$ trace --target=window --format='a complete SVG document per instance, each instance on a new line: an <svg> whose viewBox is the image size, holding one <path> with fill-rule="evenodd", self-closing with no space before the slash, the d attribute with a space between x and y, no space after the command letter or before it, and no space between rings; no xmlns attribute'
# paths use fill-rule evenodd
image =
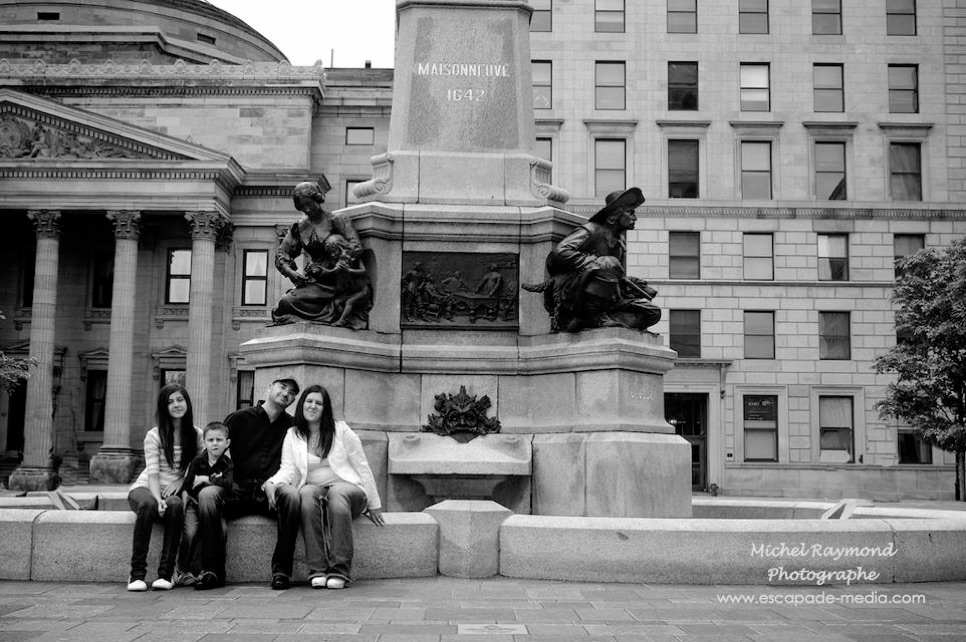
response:
<svg viewBox="0 0 966 642"><path fill-rule="evenodd" d="M745 311L744 316L744 359L775 359L775 351L774 312L752 311Z"/></svg>
<svg viewBox="0 0 966 642"><path fill-rule="evenodd" d="M267 301L267 280L268 250L245 250L243 254L244 271L242 289L242 305L265 305Z"/></svg>
<svg viewBox="0 0 966 642"><path fill-rule="evenodd" d="M699 198L699 171L698 164L699 144L698 140L668 140L668 192L669 198Z"/></svg>
<svg viewBox="0 0 966 642"><path fill-rule="evenodd" d="M60 21L60 12L37 12L37 21Z"/></svg>
<svg viewBox="0 0 966 642"><path fill-rule="evenodd" d="M813 69L813 108L815 112L844 112L844 81L843 66L839 64L814 64Z"/></svg>
<svg viewBox="0 0 966 642"><path fill-rule="evenodd" d="M812 20L813 34L818 35L838 35L842 33L841 0L812 0Z"/></svg>
<svg viewBox="0 0 966 642"><path fill-rule="evenodd" d="M697 33L697 0L667 0L667 29L668 33Z"/></svg>
<svg viewBox="0 0 966 642"><path fill-rule="evenodd" d="M891 113L919 113L918 76L918 65L888 65L889 109Z"/></svg>
<svg viewBox="0 0 966 642"><path fill-rule="evenodd" d="M770 111L770 86L769 81L770 69L768 64L751 64L743 63L740 67L740 111Z"/></svg>
<svg viewBox="0 0 966 642"><path fill-rule="evenodd" d="M743 404L744 461L778 461L778 423L777 419L778 397L773 395L743 395Z"/></svg>
<svg viewBox="0 0 966 642"><path fill-rule="evenodd" d="M850 312L819 312L819 337L820 359L827 360L847 360L851 358L850 351Z"/></svg>
<svg viewBox="0 0 966 642"><path fill-rule="evenodd" d="M916 5L915 0L886 0L887 35L916 35L917 31L916 18Z"/></svg>
<svg viewBox="0 0 966 642"><path fill-rule="evenodd" d="M216 38L207 34L197 33L197 41L211 45L216 45Z"/></svg>
<svg viewBox="0 0 966 642"><path fill-rule="evenodd" d="M769 34L768 6L768 0L739 0L738 6L739 28L739 33L744 34Z"/></svg>
<svg viewBox="0 0 966 642"><path fill-rule="evenodd" d="M746 199L772 199L771 159L771 143L766 141L742 141L740 146L741 186L741 198Z"/></svg>
<svg viewBox="0 0 966 642"><path fill-rule="evenodd" d="M668 62L668 110L686 110L690 111L698 109L698 62Z"/></svg>
<svg viewBox="0 0 966 642"><path fill-rule="evenodd" d="M595 144L595 194L599 197L603 197L614 191L625 189L626 181L626 141L622 139L596 139Z"/></svg>
<svg viewBox="0 0 966 642"><path fill-rule="evenodd" d="M191 249L168 249L165 303L170 304L182 304L189 303L191 266Z"/></svg>
<svg viewBox="0 0 966 642"><path fill-rule="evenodd" d="M932 448L915 432L911 430L900 430L898 432L898 464L932 464Z"/></svg>
<svg viewBox="0 0 966 642"><path fill-rule="evenodd" d="M160 369L160 377L159 386L162 387L169 384L174 383L184 386L186 383L186 369Z"/></svg>
<svg viewBox="0 0 966 642"><path fill-rule="evenodd" d="M669 310L669 344L671 349L677 351L679 357L686 357L701 358L700 310Z"/></svg>
<svg viewBox="0 0 966 642"><path fill-rule="evenodd" d="M531 0L531 5L533 9L530 22L530 32L550 32L552 29L552 0Z"/></svg>
<svg viewBox="0 0 966 642"><path fill-rule="evenodd" d="M845 142L815 142L815 177L816 195L819 200L847 200L845 149Z"/></svg>
<svg viewBox="0 0 966 642"><path fill-rule="evenodd" d="M845 281L849 280L848 259L848 234L818 234L818 255L819 259L818 270L819 280L834 281Z"/></svg>
<svg viewBox="0 0 966 642"><path fill-rule="evenodd" d="M922 234L895 234L893 239L894 249L895 274L897 278L901 275L901 269L898 264L900 260L925 248L925 236Z"/></svg>
<svg viewBox="0 0 966 642"><path fill-rule="evenodd" d="M625 4L624 0L595 0L595 32L621 33L625 31Z"/></svg>
<svg viewBox="0 0 966 642"><path fill-rule="evenodd" d="M84 431L91 432L100 432L104 431L104 425L107 385L107 370L88 370L86 378L85 411Z"/></svg>
<svg viewBox="0 0 966 642"><path fill-rule="evenodd" d="M774 280L773 235L769 233L744 233L743 238L744 278L750 280Z"/></svg>
<svg viewBox="0 0 966 642"><path fill-rule="evenodd" d="M819 434L820 462L839 463L854 463L853 412L853 397L839 396L819 396Z"/></svg>
<svg viewBox="0 0 966 642"><path fill-rule="evenodd" d="M241 409L250 407L254 405L254 386L255 372L252 370L240 370L237 372L236 395L236 409Z"/></svg>
<svg viewBox="0 0 966 642"><path fill-rule="evenodd" d="M346 206L359 203L359 201L354 192L354 187L366 181L355 179L348 179L345 181L344 204Z"/></svg>
<svg viewBox="0 0 966 642"><path fill-rule="evenodd" d="M535 61L532 62L532 74L534 105L534 109L550 109L552 106L552 61Z"/></svg>
<svg viewBox="0 0 966 642"><path fill-rule="evenodd" d="M92 266L91 308L110 308L112 305L114 260L112 252L98 252L93 255Z"/></svg>
<svg viewBox="0 0 966 642"><path fill-rule="evenodd" d="M345 145L355 145L370 146L374 144L374 128L370 127L347 127L345 134Z"/></svg>
<svg viewBox="0 0 966 642"><path fill-rule="evenodd" d="M921 146L917 143L890 143L890 194L893 200L900 201L922 201Z"/></svg>
<svg viewBox="0 0 966 642"><path fill-rule="evenodd" d="M548 137L537 137L535 142L534 153L537 157L552 162L552 152L553 148L552 143L552 138ZM547 180L552 183L552 167L551 170L551 174Z"/></svg>
<svg viewBox="0 0 966 642"><path fill-rule="evenodd" d="M597 61L595 67L596 88L595 95L595 109L621 110L625 109L625 63L609 61L605 62Z"/></svg>
<svg viewBox="0 0 966 642"><path fill-rule="evenodd" d="M700 232L669 232L669 279L700 279Z"/></svg>

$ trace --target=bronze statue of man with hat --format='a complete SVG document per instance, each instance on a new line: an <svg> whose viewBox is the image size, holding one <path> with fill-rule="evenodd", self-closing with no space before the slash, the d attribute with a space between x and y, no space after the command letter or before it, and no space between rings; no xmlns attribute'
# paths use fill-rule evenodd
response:
<svg viewBox="0 0 966 642"><path fill-rule="evenodd" d="M657 292L644 281L626 274L625 263L626 248L623 237L636 223L636 209L646 200L639 187L632 188L611 193L605 198L605 206L590 218L588 222L563 239L547 257L546 266L550 278L541 284L523 286L525 290L544 293L544 306L550 314L552 331L576 332L585 329L604 327L625 327L644 331L661 319L661 310L651 302Z"/></svg>

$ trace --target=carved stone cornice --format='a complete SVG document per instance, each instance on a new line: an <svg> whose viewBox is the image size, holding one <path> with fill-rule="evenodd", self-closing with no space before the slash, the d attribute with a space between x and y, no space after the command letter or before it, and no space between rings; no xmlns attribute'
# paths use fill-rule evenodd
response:
<svg viewBox="0 0 966 642"><path fill-rule="evenodd" d="M908 208L905 203L903 207L889 208L885 207L863 208L852 207L834 208L810 207L747 207L691 206L685 207L669 205L645 205L637 209L639 218L671 217L686 218L744 218L767 219L833 219L856 220L860 219L919 220L966 220L966 209ZM601 208L600 204L580 204L568 203L566 211L589 218Z"/></svg>
<svg viewBox="0 0 966 642"><path fill-rule="evenodd" d="M205 240L213 243L217 242L222 230L228 221L218 212L211 211L209 212L189 212L185 214L185 219L189 222L190 228L190 232L192 240Z"/></svg>
<svg viewBox="0 0 966 642"><path fill-rule="evenodd" d="M189 64L181 59L170 65L155 65L146 60L138 62L116 62L112 60L86 64L73 60L66 64L48 64L41 60L32 60L28 62L13 62L3 59L0 63L0 75L24 79L41 77L49 80L58 78L117 79L128 78L132 80L140 80L147 77L160 78L242 80L282 82L287 81L324 81L327 75L321 63L311 66L294 66L285 62L248 62L239 65L223 63L214 59L210 64Z"/></svg>
<svg viewBox="0 0 966 642"><path fill-rule="evenodd" d="M109 211L105 216L114 223L114 229L115 239L122 240L133 240L137 241L140 237L141 229L140 225L141 213L138 211Z"/></svg>
<svg viewBox="0 0 966 642"><path fill-rule="evenodd" d="M33 222L35 229L36 235L38 239L59 239L61 232L60 219L61 221L61 212L54 210L30 210L27 214L28 218Z"/></svg>

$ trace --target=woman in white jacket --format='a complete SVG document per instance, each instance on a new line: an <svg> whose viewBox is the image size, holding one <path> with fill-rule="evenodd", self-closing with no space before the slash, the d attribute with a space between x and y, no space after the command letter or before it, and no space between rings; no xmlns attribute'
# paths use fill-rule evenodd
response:
<svg viewBox="0 0 966 642"><path fill-rule="evenodd" d="M320 385L311 385L303 391L295 410L295 425L288 430L283 444L280 470L265 484L266 493L273 505L279 493L296 494L300 502L303 537L312 588L342 589L351 579L352 545L352 520L363 513L379 527L384 524L378 491L359 437L343 421L335 421L328 392Z"/></svg>

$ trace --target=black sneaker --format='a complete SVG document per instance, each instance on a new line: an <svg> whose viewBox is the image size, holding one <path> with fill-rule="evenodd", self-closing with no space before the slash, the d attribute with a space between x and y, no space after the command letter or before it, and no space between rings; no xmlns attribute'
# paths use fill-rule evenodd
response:
<svg viewBox="0 0 966 642"><path fill-rule="evenodd" d="M290 581L288 577L284 575L276 575L272 577L271 585L271 589L276 590L284 590L289 589L291 585Z"/></svg>
<svg viewBox="0 0 966 642"><path fill-rule="evenodd" d="M194 590L208 590L224 587L224 581L214 573L209 571L205 571L198 576L197 581L194 585Z"/></svg>

